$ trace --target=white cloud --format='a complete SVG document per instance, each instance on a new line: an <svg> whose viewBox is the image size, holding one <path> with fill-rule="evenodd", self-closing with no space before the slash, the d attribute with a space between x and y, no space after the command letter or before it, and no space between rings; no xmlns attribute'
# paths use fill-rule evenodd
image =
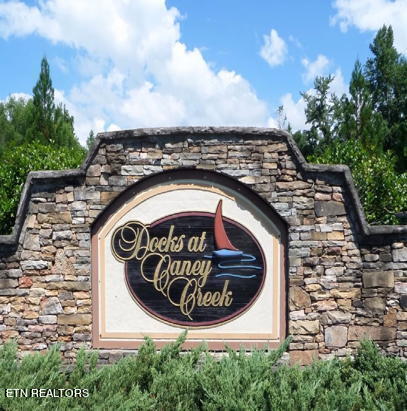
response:
<svg viewBox="0 0 407 411"><path fill-rule="evenodd" d="M289 35L288 39L293 43L296 47L301 48L303 47L301 43L297 38L292 35Z"/></svg>
<svg viewBox="0 0 407 411"><path fill-rule="evenodd" d="M344 78L342 72L340 68L338 68L333 74L334 78L330 86L330 92L331 94L335 94L339 97L343 95L348 93L349 85L345 83Z"/></svg>
<svg viewBox="0 0 407 411"><path fill-rule="evenodd" d="M333 6L337 9L337 13L331 20L331 25L339 24L340 29L344 32L348 31L349 26L354 26L358 28L362 31L376 31L381 28L384 24L392 26L394 33L395 47L402 53L406 54L407 50L407 0L397 0L393 1L385 0L336 0Z"/></svg>
<svg viewBox="0 0 407 411"><path fill-rule="evenodd" d="M260 51L260 55L271 67L283 64L285 60L287 53L287 47L285 41L280 37L275 29L272 29L269 35L263 35L264 43Z"/></svg>
<svg viewBox="0 0 407 411"><path fill-rule="evenodd" d="M10 98L13 98L17 100L21 99L25 101L28 101L32 96L26 93L20 92L16 92L11 94L10 95L6 100Z"/></svg>
<svg viewBox="0 0 407 411"><path fill-rule="evenodd" d="M303 79L305 83L315 80L313 79L317 76L325 75L330 64L330 60L324 55L321 54L317 56L316 61L310 61L305 58L301 61L303 66L305 67L306 71L303 75Z"/></svg>
<svg viewBox="0 0 407 411"><path fill-rule="evenodd" d="M0 4L0 34L3 38L36 34L54 43L64 44L76 50L81 82L65 92L56 91L56 97L65 104L75 119L75 130L81 141L85 141L91 128L96 132L109 129L179 125L232 125L263 126L267 124L268 112L266 104L258 98L248 82L236 72L225 70L215 71L204 58L198 49L189 49L180 41L179 12L174 8L167 8L164 0L43 0L36 6L30 7L20 1L8 1Z"/></svg>
<svg viewBox="0 0 407 411"><path fill-rule="evenodd" d="M307 129L310 127L306 123L305 109L306 105L305 101L302 96L295 102L291 93L287 93L281 97L280 101L284 108L285 115L287 116L287 120L290 124L293 130L293 131Z"/></svg>
<svg viewBox="0 0 407 411"><path fill-rule="evenodd" d="M52 61L58 68L61 72L66 73L68 73L69 70L66 62L64 59L57 56L53 58Z"/></svg>

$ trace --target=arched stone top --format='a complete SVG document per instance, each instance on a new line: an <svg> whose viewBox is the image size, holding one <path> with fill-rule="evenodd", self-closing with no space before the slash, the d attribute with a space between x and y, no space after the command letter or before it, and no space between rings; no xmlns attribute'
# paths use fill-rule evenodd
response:
<svg viewBox="0 0 407 411"><path fill-rule="evenodd" d="M342 165L319 165L307 163L290 134L283 131L270 128L236 127L172 127L170 128L148 128L99 133L86 159L79 169L56 171L38 171L30 172L25 183L21 197L14 227L11 235L0 235L0 247L4 249L12 247L18 244L32 192L40 186L48 183L63 182L71 182L78 185L85 177L88 169L98 153L101 143L112 144L121 141L130 141L136 139L152 143L156 143L165 141L169 142L192 141L197 138L228 140L246 141L259 140L270 140L287 144L288 148L297 167L306 177L317 179L323 179L343 186L349 197L348 207L353 210L356 217L353 222L355 230L358 234L360 243L368 243L386 244L407 238L407 225L384 225L372 226L367 224L362 206L348 166Z"/></svg>
<svg viewBox="0 0 407 411"><path fill-rule="evenodd" d="M92 233L98 232L99 227L104 225L110 216L114 213L124 204L139 193L150 188L164 183L168 183L181 180L186 183L197 181L206 181L229 189L240 194L241 196L246 198L270 219L276 227L285 242L286 241L287 229L287 222L277 213L272 204L267 203L263 198L246 185L224 174L208 170L200 170L189 168L179 167L181 168L174 169L144 177L128 187L109 203L105 209L98 215L92 225Z"/></svg>

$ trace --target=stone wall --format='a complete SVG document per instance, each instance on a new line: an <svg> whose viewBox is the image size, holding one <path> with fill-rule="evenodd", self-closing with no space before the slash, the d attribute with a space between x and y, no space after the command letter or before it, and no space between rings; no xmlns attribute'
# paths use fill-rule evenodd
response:
<svg viewBox="0 0 407 411"><path fill-rule="evenodd" d="M129 186L149 175L180 167L203 169L223 173L244 183L268 202L288 224L289 239L287 272L288 296L288 329L293 338L290 348L290 359L307 363L313 357L326 358L351 354L362 337L366 336L376 341L389 353L407 357L407 226L367 226L348 168L344 166L319 166L307 164L290 136L275 129L230 128L177 128L124 131L99 134L94 147L81 169L58 172L31 172L25 186L14 231L10 236L0 236L0 337L2 342L14 337L22 351L45 350L58 341L67 360L75 357L76 349L84 345L91 349L91 284L90 279L91 249L90 245L91 225L107 204Z"/></svg>

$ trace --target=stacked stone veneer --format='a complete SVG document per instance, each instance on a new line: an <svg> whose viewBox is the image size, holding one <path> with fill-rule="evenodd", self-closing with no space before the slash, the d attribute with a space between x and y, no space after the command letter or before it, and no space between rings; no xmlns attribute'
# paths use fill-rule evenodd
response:
<svg viewBox="0 0 407 411"><path fill-rule="evenodd" d="M271 129L182 128L139 130L99 134L94 148L81 169L67 171L30 173L22 198L13 235L0 237L0 337L2 342L14 337L22 351L43 350L58 342L66 358L74 358L76 349L84 345L91 348L91 225L102 210L125 189L145 176L180 167L198 168L223 173L247 185L267 201L288 224L287 285L289 291L287 313L288 333L294 336L289 351L292 359L307 362L314 356L325 358L335 355L342 356L352 353L361 338L366 336L376 341L390 353L407 357L407 226L371 227L365 223L363 213L347 166L314 166L306 163L288 134Z"/></svg>

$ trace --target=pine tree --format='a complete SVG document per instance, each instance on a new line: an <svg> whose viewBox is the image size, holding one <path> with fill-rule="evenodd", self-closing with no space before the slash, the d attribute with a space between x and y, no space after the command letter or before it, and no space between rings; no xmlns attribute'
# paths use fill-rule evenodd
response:
<svg viewBox="0 0 407 411"><path fill-rule="evenodd" d="M53 144L57 146L76 147L81 150L80 145L74 133L73 118L63 104L56 105L54 99L54 90L51 79L49 65L46 57L43 57L41 64L41 69L38 81L33 89L33 107L32 111L33 125L27 133L29 140L38 140L44 144Z"/></svg>
<svg viewBox="0 0 407 411"><path fill-rule="evenodd" d="M93 145L95 140L95 136L93 130L91 129L88 137L86 142L87 146L87 149L90 150L90 149Z"/></svg>
<svg viewBox="0 0 407 411"><path fill-rule="evenodd" d="M37 82L33 89L34 126L33 128L37 138L39 140L43 143L48 143L54 138L54 129L53 124L55 112L54 91L50 74L49 65L46 57L43 57L41 63L41 69L38 81Z"/></svg>

